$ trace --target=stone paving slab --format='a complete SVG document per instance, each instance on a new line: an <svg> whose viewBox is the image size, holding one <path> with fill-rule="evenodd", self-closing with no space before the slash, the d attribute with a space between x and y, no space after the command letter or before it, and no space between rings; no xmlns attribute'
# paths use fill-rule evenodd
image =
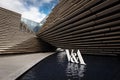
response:
<svg viewBox="0 0 120 80"><path fill-rule="evenodd" d="M13 55L0 55L0 80L14 80L22 74L33 66L46 57L53 54L53 52L48 52L50 53L41 53L27 54Z"/></svg>

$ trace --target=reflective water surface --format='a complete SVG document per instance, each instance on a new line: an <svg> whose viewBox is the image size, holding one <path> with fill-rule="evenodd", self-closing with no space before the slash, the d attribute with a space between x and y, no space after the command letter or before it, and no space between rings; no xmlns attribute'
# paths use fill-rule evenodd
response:
<svg viewBox="0 0 120 80"><path fill-rule="evenodd" d="M120 80L120 61L119 57L113 56L103 56L87 55L83 55L83 57L87 65L85 65L87 66L74 63L71 63L67 61L67 58L65 52L58 52L60 53L56 53L46 58L40 62L24 74L17 79L18 80Z"/></svg>

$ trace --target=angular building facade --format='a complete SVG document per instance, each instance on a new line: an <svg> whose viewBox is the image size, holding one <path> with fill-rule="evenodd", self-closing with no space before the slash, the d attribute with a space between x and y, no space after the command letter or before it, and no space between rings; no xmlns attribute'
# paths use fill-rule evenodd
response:
<svg viewBox="0 0 120 80"><path fill-rule="evenodd" d="M55 50L55 47L66 49L80 49L82 54L120 54L120 0L60 0L58 4L52 11L47 18L45 22L37 35L32 32L32 31L28 29L26 24L21 22L20 19L21 19L21 15L17 13L1 8L0 9L0 54L7 53L24 53L33 52L48 51Z"/></svg>
<svg viewBox="0 0 120 80"><path fill-rule="evenodd" d="M25 53L45 51L50 51L50 47L52 51L52 46L51 46L47 43L46 43L43 41L39 39L39 41L37 38L35 34L29 29L25 23L21 22L21 15L15 12L5 9L0 7L0 54L16 53Z"/></svg>
<svg viewBox="0 0 120 80"><path fill-rule="evenodd" d="M102 54L120 54L120 0L60 0L59 4L55 7L47 19L46 22L43 26L38 35L38 36L47 42L48 42L52 45L56 46L56 47L72 49L80 49L82 54L86 53Z"/></svg>

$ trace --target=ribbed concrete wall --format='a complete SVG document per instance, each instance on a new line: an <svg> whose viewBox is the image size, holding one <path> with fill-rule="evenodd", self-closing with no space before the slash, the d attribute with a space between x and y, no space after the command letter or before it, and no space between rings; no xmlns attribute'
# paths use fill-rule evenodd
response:
<svg viewBox="0 0 120 80"><path fill-rule="evenodd" d="M28 29L27 25L21 22L21 15L17 13L4 9L0 7L0 54L11 53L22 53L33 52L46 51L50 50L49 48L50 46L52 51L52 47L48 44L43 41L37 39L36 35L30 30Z"/></svg>
<svg viewBox="0 0 120 80"><path fill-rule="evenodd" d="M104 53L108 54L106 53L113 54L111 53L118 54L120 53L120 0L60 0L60 2L53 10L47 19L46 23L44 25L40 31L38 35L39 37L53 45L58 47L65 48L75 48L80 49L82 53L100 53L100 54Z"/></svg>

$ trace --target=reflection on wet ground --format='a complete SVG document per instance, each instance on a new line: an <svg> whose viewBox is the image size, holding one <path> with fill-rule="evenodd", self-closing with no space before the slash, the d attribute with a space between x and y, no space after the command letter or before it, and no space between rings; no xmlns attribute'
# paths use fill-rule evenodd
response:
<svg viewBox="0 0 120 80"><path fill-rule="evenodd" d="M87 55L83 55L83 57L87 65L85 65L87 66L74 63L71 63L67 61L67 58L65 53L63 52L59 52L61 53L57 53L50 56L46 58L40 62L24 74L17 79L18 80L120 80L120 61L119 57L113 56L103 56Z"/></svg>
<svg viewBox="0 0 120 80"><path fill-rule="evenodd" d="M73 63L68 63L66 70L66 72L67 80L79 80L84 76L85 66L86 65L81 65Z"/></svg>

